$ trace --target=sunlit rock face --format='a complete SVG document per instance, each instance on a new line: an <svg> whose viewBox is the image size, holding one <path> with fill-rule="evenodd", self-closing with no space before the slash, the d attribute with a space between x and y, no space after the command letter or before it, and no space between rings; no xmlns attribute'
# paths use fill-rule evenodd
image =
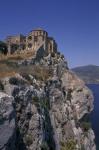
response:
<svg viewBox="0 0 99 150"><path fill-rule="evenodd" d="M77 119L81 119L85 114L90 113L93 109L93 99L94 99L91 91L87 88L82 80L81 80L74 74L70 71L69 71L65 73L64 73L62 77L62 79L63 85L65 89L70 91L71 95L71 103L73 106L74 108L75 106L75 112L77 116Z"/></svg>
<svg viewBox="0 0 99 150"><path fill-rule="evenodd" d="M89 120L87 115L93 110L93 96L91 91L85 86L84 82L77 77L77 76L67 69L65 70L61 70L61 77L56 80L52 81L52 82L49 87L50 100L51 104L51 108L50 112L51 120L53 125L54 133L54 137L56 142L57 148L55 149L61 149L65 147L67 142L74 142L74 146L75 145L73 149L77 149L94 150L96 149L94 142L94 134L90 126L88 129L84 129L87 128L84 126L89 126ZM90 134L90 139L89 137Z"/></svg>

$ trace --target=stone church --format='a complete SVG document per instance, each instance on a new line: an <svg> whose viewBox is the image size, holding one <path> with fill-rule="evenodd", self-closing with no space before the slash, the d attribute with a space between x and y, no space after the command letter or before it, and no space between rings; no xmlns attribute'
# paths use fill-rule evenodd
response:
<svg viewBox="0 0 99 150"><path fill-rule="evenodd" d="M52 37L49 37L47 32L40 28L33 30L28 33L27 36L22 35L22 34L15 36L8 36L5 41L6 41L6 43L8 47L8 53L11 54L12 54L19 51L27 51L32 50L36 52L36 51L42 47L43 47L44 51L47 53L57 52L57 45L55 41Z"/></svg>

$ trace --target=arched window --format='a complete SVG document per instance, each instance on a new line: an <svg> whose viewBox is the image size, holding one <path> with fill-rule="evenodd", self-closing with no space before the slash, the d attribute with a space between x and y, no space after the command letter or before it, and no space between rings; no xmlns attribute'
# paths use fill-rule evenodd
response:
<svg viewBox="0 0 99 150"><path fill-rule="evenodd" d="M5 43L1 41L0 42L0 53L7 54L8 50L6 43Z"/></svg>
<svg viewBox="0 0 99 150"><path fill-rule="evenodd" d="M29 35L28 40L32 40L32 36L30 36Z"/></svg>
<svg viewBox="0 0 99 150"><path fill-rule="evenodd" d="M15 51L19 49L19 45L17 44L13 44L12 43L11 48Z"/></svg>
<svg viewBox="0 0 99 150"><path fill-rule="evenodd" d="M50 50L52 50L52 44L50 44Z"/></svg>
<svg viewBox="0 0 99 150"><path fill-rule="evenodd" d="M28 48L31 48L32 46L32 44L30 42L28 45Z"/></svg>
<svg viewBox="0 0 99 150"><path fill-rule="evenodd" d="M26 45L25 44L21 44L20 47L20 49L24 50L25 48L26 50Z"/></svg>
<svg viewBox="0 0 99 150"><path fill-rule="evenodd" d="M37 36L34 36L34 42L37 42L38 40Z"/></svg>

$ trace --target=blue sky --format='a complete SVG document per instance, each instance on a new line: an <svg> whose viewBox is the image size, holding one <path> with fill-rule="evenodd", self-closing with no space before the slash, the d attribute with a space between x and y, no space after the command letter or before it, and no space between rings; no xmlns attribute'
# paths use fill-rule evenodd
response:
<svg viewBox="0 0 99 150"><path fill-rule="evenodd" d="M48 31L49 35L54 37L58 45L59 50L63 53L68 61L70 67L72 67L91 64L99 65L99 0L0 0L0 40L3 40L7 35L11 35L21 33L26 34L31 30L38 27L41 27Z"/></svg>

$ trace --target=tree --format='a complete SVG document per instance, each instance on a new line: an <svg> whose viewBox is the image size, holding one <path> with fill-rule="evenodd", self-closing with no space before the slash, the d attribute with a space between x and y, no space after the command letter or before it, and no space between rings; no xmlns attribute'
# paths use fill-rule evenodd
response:
<svg viewBox="0 0 99 150"><path fill-rule="evenodd" d="M64 143L65 142L61 142L61 150L76 150L76 143L73 139L69 139L68 141Z"/></svg>
<svg viewBox="0 0 99 150"><path fill-rule="evenodd" d="M7 44L1 41L0 42L0 53L5 54L7 54L8 50L7 48Z"/></svg>

